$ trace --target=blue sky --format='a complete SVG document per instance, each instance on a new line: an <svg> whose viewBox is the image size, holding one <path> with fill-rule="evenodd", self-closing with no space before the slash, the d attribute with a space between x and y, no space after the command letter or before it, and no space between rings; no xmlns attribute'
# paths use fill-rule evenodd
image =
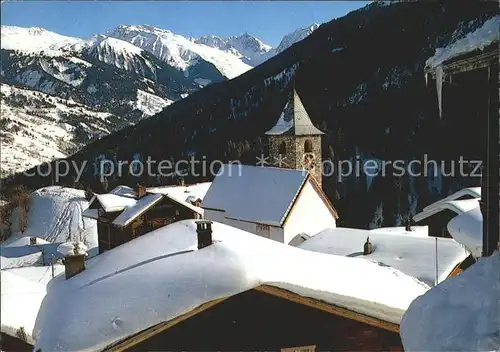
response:
<svg viewBox="0 0 500 352"><path fill-rule="evenodd" d="M322 23L344 15L349 12L365 5L370 1L293 1L289 2L271 1L233 1L229 2L187 1L115 2L93 1L84 2L40 1L1 1L1 20L3 25L13 25L25 27L42 27L60 34L85 38L98 33L103 33L121 24L147 24L171 30L176 33L186 36L196 36L213 34L221 36L236 35L247 32L276 47L284 35L297 29L315 23Z"/></svg>

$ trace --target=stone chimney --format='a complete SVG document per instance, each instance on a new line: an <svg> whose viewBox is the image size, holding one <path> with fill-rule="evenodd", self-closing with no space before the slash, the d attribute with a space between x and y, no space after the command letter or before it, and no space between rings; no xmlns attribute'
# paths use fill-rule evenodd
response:
<svg viewBox="0 0 500 352"><path fill-rule="evenodd" d="M30 237L30 245L36 245L37 241L36 237Z"/></svg>
<svg viewBox="0 0 500 352"><path fill-rule="evenodd" d="M136 189L136 198L142 198L146 193L146 187L140 184L137 184Z"/></svg>
<svg viewBox="0 0 500 352"><path fill-rule="evenodd" d="M367 239L364 245L363 255L368 255L372 253L373 251L372 245L369 239L369 237L367 237Z"/></svg>
<svg viewBox="0 0 500 352"><path fill-rule="evenodd" d="M85 258L87 255L86 251L86 247L82 244L78 243L73 244L71 243L65 243L59 247L64 246L63 250L59 250L59 252L64 254L63 264L65 265L65 274L66 280L76 275L85 270Z"/></svg>
<svg viewBox="0 0 500 352"><path fill-rule="evenodd" d="M212 221L208 220L198 220L197 222L196 220L197 228L198 249L201 249L211 245L213 243L212 240L212 231L211 224L212 226Z"/></svg>

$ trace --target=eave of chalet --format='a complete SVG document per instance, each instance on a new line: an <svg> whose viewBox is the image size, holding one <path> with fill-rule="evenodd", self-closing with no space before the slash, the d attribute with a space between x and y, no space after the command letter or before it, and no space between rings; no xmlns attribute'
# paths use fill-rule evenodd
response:
<svg viewBox="0 0 500 352"><path fill-rule="evenodd" d="M253 289L253 290L265 293L312 308L320 310L329 314L352 320L382 329L392 332L399 333L400 328L399 324L392 323L331 304L313 298L305 297L284 289L268 285L262 285ZM125 351L130 348L185 321L198 314L205 311L230 298L231 297L224 297L222 298L213 300L205 303L169 321L163 322L128 337L123 340L106 347L103 351L116 352Z"/></svg>

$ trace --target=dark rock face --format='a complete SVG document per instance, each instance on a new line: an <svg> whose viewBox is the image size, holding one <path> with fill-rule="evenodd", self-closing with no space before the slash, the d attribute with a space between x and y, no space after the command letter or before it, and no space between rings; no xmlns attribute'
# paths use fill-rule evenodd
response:
<svg viewBox="0 0 500 352"><path fill-rule="evenodd" d="M86 184L99 184L91 164L99 157L120 160L131 160L138 157L142 160L185 159L192 155L201 160L223 160L238 159L245 163L255 164L255 157L266 151L264 132L276 123L292 85L292 79L313 122L326 134L322 139L322 158L336 161L373 158L379 160L423 160L424 156L445 161L457 160L462 151L454 137L455 133L478 135L482 131L471 124L454 127L449 118L461 121L471 117L459 115L439 120L435 89L425 84L423 68L427 59L433 55L437 47L442 47L476 28L498 12L496 4L470 0L467 5L453 1L436 1L427 3L399 2L389 6L382 6L375 3L321 26L305 39L238 78L209 86L166 108L161 113L91 144L70 158L76 162L88 161L87 170L81 181ZM338 210L342 225L363 227L402 224L407 214L448 193L448 189L479 183L478 179L454 177L435 180L427 177L396 176L389 170L386 175L373 177L365 175L344 177L340 183L337 173L323 180L323 187ZM51 182L49 177L25 177L20 175L6 180L6 184L24 183L30 187L39 187ZM467 154L471 158L482 159L482 145L480 140L472 138L468 142ZM115 175L109 178L110 183L137 183L137 178L127 173L119 177ZM169 178L143 176L142 181L150 184L172 182ZM71 185L74 181L74 175L69 175L62 181ZM185 181L199 181L210 177L187 177Z"/></svg>

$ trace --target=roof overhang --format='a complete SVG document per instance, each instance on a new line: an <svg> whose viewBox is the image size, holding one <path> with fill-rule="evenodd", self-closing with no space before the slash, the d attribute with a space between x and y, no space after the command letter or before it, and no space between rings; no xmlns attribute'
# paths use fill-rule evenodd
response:
<svg viewBox="0 0 500 352"><path fill-rule="evenodd" d="M445 61L440 65L446 75L451 75L475 70L489 67L496 62L498 63L499 53L499 47L500 43L497 42L490 45L483 50L475 50L450 59ZM434 79L436 75L436 67L427 67L425 69L425 73L431 75Z"/></svg>
<svg viewBox="0 0 500 352"><path fill-rule="evenodd" d="M318 300L299 295L290 291L270 285L263 285L253 288L254 290L268 294L309 307L323 311L329 314L334 315L356 321L392 332L399 333L400 329L399 324L392 323L344 308ZM231 297L231 296L210 301L199 306L188 312L169 321L163 322L153 326L134 335L130 336L119 342L106 347L103 351L121 352L126 350L188 319L213 307Z"/></svg>

